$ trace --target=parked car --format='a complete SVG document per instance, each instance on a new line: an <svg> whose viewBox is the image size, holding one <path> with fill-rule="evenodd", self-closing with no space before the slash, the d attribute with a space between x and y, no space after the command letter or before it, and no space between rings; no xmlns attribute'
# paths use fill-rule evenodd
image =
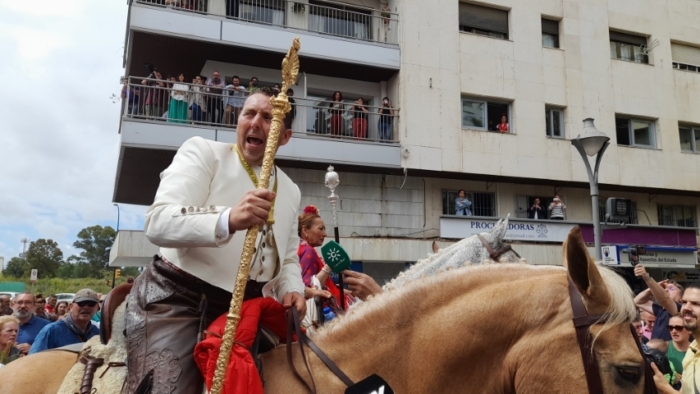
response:
<svg viewBox="0 0 700 394"><path fill-rule="evenodd" d="M73 299L75 295L75 293L56 293L57 301L68 301L69 303L72 302Z"/></svg>
<svg viewBox="0 0 700 394"><path fill-rule="evenodd" d="M12 299L18 294L20 293L18 292L2 291L1 293L0 291L0 295L7 295Z"/></svg>

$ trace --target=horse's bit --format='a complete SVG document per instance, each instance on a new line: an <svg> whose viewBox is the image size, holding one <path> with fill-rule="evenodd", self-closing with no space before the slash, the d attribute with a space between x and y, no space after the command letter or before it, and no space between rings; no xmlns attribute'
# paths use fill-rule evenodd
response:
<svg viewBox="0 0 700 394"><path fill-rule="evenodd" d="M498 258L502 255L508 252L513 252L518 258L522 258L519 254L512 249L511 245L505 245L501 248L495 251L491 247L486 239L482 235L477 235L477 236L484 246L489 254L492 260L498 263Z"/></svg>
<svg viewBox="0 0 700 394"><path fill-rule="evenodd" d="M589 315L583 303L581 295L569 277L568 282L570 300L574 316L573 320L576 331L577 339L582 357L588 390L590 394L604 394L600 371L596 356L592 348L592 340L589 329L593 324L602 324L606 323L606 319L604 315ZM640 353L645 361L645 373L644 394L657 394L656 386L653 380L653 372L650 365L646 360L634 327L630 324L631 331Z"/></svg>

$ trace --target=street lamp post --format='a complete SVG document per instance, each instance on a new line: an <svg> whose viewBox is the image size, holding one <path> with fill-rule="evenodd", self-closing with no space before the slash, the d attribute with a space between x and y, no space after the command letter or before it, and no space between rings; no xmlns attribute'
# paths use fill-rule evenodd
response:
<svg viewBox="0 0 700 394"><path fill-rule="evenodd" d="M116 208L117 206L118 215L118 217L116 229L117 234L119 232L120 214L120 208L118 204L115 203L113 204Z"/></svg>
<svg viewBox="0 0 700 394"><path fill-rule="evenodd" d="M602 252L601 248L602 230L599 214L598 199L599 195L598 182L599 167L604 153L609 145L610 138L604 133L596 129L593 118L587 118L583 120L584 126L583 131L583 135L579 135L574 139L571 140L571 144L576 147L582 158L586 167L590 186L590 192L592 203L592 216L594 231L595 257L598 261L602 260ZM594 169L592 170L588 157L596 156Z"/></svg>

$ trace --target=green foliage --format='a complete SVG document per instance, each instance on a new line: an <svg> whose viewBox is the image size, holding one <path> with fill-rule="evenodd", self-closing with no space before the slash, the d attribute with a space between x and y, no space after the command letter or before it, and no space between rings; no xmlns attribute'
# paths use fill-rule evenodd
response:
<svg viewBox="0 0 700 394"><path fill-rule="evenodd" d="M3 273L4 277L14 278L22 278L29 277L30 269L26 260L20 257L13 257L7 264Z"/></svg>
<svg viewBox="0 0 700 394"><path fill-rule="evenodd" d="M79 268L81 275L83 270L87 269L87 276L98 278L101 274L101 271L107 268L111 247L116 237L116 232L112 227L108 226L104 227L97 225L82 229L77 236L78 240L74 242L73 246L84 251L75 257L79 262L88 264Z"/></svg>
<svg viewBox="0 0 700 394"><path fill-rule="evenodd" d="M25 258L29 266L29 269L37 269L39 275L45 278L50 278L55 276L63 260L63 253L56 242L50 239L40 239L31 242L27 251L26 250ZM25 272L25 276L29 273Z"/></svg>
<svg viewBox="0 0 700 394"><path fill-rule="evenodd" d="M74 293L83 288L89 288L104 294L108 293L111 289L112 271L103 271L104 278L83 278L65 279L61 278L39 279L35 285L27 280L26 286L26 290L35 293L41 293L45 295L60 293ZM122 277L115 282L117 286L126 282L126 278Z"/></svg>

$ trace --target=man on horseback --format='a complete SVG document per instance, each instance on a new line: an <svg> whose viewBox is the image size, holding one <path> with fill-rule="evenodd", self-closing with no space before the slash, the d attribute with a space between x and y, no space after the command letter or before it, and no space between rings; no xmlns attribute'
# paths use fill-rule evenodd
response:
<svg viewBox="0 0 700 394"><path fill-rule="evenodd" d="M146 213L145 234L151 242L161 247L160 254L135 281L127 300L128 378L128 392L133 393L140 387L151 393L196 393L202 391L203 379L193 359L192 351L202 332L213 320L228 310L246 230L255 224L261 226L256 245L244 299L260 297L274 297L287 308L295 305L303 314L305 310L304 289L297 254L297 221L300 198L299 188L280 170L276 167L270 181L271 190L255 190L272 119L272 109L269 92L259 91L247 97L238 122L236 146L195 137L185 142L176 154L171 165L163 172L154 203ZM292 136L291 119L289 115L278 145L285 145Z"/></svg>

